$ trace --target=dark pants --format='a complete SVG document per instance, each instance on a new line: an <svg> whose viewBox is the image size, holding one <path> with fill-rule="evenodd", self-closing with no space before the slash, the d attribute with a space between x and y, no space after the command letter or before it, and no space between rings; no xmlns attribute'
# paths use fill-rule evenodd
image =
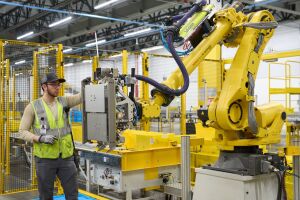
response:
<svg viewBox="0 0 300 200"><path fill-rule="evenodd" d="M40 200L53 200L54 181L57 176L61 182L65 194L66 200L78 200L78 191L77 174L77 170L75 165L73 156L65 159L60 158L56 159L48 159L35 157L36 165L36 172L38 180L38 186L39 196Z"/></svg>

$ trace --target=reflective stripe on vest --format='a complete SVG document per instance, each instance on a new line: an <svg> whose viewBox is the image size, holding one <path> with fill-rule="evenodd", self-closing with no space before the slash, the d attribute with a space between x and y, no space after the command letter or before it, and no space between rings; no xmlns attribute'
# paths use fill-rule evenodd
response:
<svg viewBox="0 0 300 200"><path fill-rule="evenodd" d="M39 135L43 134L41 132L41 125L44 125L46 128L46 134L51 135L58 137L62 137L71 132L71 130L70 126L68 122L68 117L66 113L67 112L64 112L63 108L67 107L66 99L59 97L57 99L57 106L58 110L57 115L58 119L56 120L47 105L41 98L33 102L32 104L36 115L35 120L35 125L32 127L35 134ZM52 117L53 117L51 122L50 124L49 121L48 117ZM49 112L47 116L47 110L50 111L52 116L50 116ZM63 117L61 120L61 113L59 112L63 112Z"/></svg>

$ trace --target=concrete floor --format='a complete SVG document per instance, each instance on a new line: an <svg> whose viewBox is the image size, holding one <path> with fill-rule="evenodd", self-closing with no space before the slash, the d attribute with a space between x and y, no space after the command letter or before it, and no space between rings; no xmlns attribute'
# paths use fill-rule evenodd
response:
<svg viewBox="0 0 300 200"><path fill-rule="evenodd" d="M4 195L0 195L0 199L3 200L31 200L38 197L38 192L36 191L30 191L26 192L19 193Z"/></svg>

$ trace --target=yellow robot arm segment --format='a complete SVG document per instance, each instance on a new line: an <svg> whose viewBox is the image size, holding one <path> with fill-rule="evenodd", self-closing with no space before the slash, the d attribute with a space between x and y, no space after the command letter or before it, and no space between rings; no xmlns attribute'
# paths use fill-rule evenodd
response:
<svg viewBox="0 0 300 200"><path fill-rule="evenodd" d="M226 73L221 92L216 97L208 109L208 116L209 120L206 124L217 129L217 140L223 145L223 149L231 149L235 146L246 146L266 144L277 143L280 139L280 132L285 119L284 109L282 105L274 103L255 108L254 105L254 84L261 56L267 43L273 34L274 28L266 26L265 28L251 27L246 26L243 34L239 35L236 41L240 41L240 45L230 68ZM274 21L272 14L267 11L260 11L248 15L248 24L257 24L261 22L266 25L270 22ZM231 46L230 42L224 45Z"/></svg>
<svg viewBox="0 0 300 200"><path fill-rule="evenodd" d="M231 7L216 13L214 21L215 25L214 30L198 44L195 48L187 57L183 58L183 63L185 66L189 75L195 70L201 61L203 61L207 54L218 44L224 40L229 37L234 33L233 29L242 29L242 27L235 27L239 24L243 23L248 18L241 12L236 12L235 8ZM162 83L170 88L175 89L180 88L183 84L183 77L179 69L177 69L169 76L167 80ZM143 110L149 107L154 107L156 108L169 103L168 97L164 93L158 92L154 94L154 98L151 102L147 104L143 104ZM154 116L152 112L152 117L159 117L160 111L155 113L158 115ZM151 117L142 115L145 117Z"/></svg>
<svg viewBox="0 0 300 200"><path fill-rule="evenodd" d="M225 130L244 130L248 128L248 108L249 102L253 101L253 97L248 94L249 87L251 86L251 78L255 80L261 56L267 42L273 34L273 29L269 30L262 30L251 28L247 28L241 38L240 45L234 58L231 67L226 73L225 80L221 92L209 107L209 112L210 126L211 126ZM249 22L273 21L273 16L267 11L260 11L248 16Z"/></svg>

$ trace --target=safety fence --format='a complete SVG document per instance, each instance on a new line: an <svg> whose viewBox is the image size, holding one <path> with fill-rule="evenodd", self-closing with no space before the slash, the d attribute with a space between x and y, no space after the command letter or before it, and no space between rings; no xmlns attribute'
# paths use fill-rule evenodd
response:
<svg viewBox="0 0 300 200"><path fill-rule="evenodd" d="M92 67L94 62L91 62L94 58L86 56L84 57L73 55L63 55L63 46L59 44L55 45L38 43L8 40L0 40L0 116L1 114L0 123L0 194L6 194L37 189L37 182L35 172L35 165L34 161L32 143L24 141L18 132L22 116L27 105L33 100L41 97L42 93L40 82L41 78L47 73L52 72L56 73L58 77L64 77L68 79L61 90L59 95L67 95L79 92L72 84L70 80L74 80L74 77L65 77L64 70L71 70L64 63L88 61L90 77L92 75L92 71L96 66ZM81 128L76 128L81 131Z"/></svg>
<svg viewBox="0 0 300 200"><path fill-rule="evenodd" d="M49 54L45 50L49 49L58 50L58 45L53 45L16 41L4 40L0 40L0 87L1 95L0 110L1 114L0 125L0 153L1 157L0 162L0 194L37 189L36 181L34 169L35 168L33 160L31 144L22 140L18 131L21 118L25 108L30 101L39 97L40 96L39 79L45 72L46 68L41 66L47 66L51 63L52 68L55 72L57 66L56 59L56 52L52 52L52 60L54 57L54 61L50 61L51 56L45 59L43 54L38 54L38 52L44 52L44 54Z"/></svg>

